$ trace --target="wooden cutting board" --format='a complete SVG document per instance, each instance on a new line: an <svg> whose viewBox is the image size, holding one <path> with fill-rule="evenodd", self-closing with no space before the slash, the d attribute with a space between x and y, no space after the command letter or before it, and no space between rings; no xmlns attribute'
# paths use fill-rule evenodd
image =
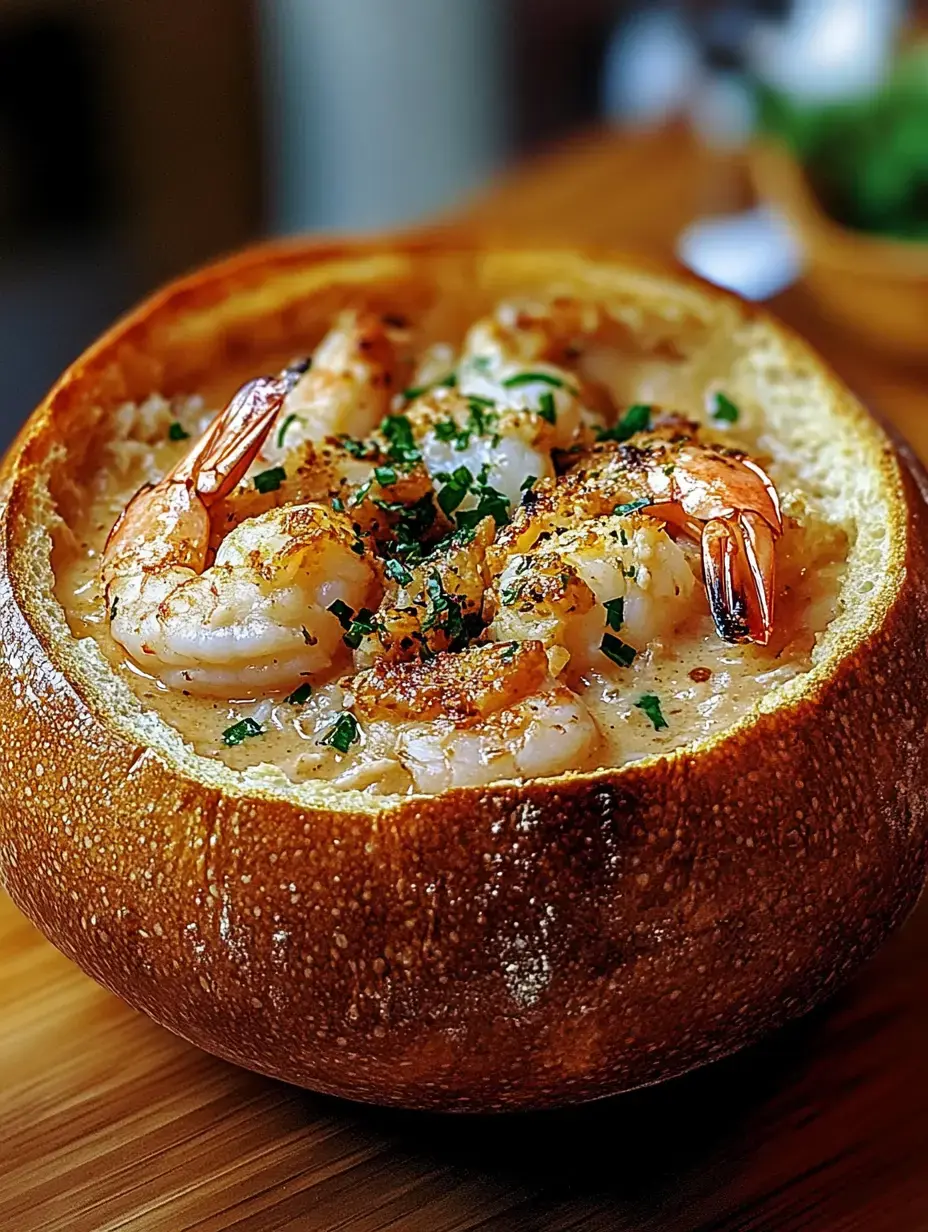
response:
<svg viewBox="0 0 928 1232"><path fill-rule="evenodd" d="M310 1232L603 1229L678 1232L705 1230L896 1232L928 1228L928 903L847 990L821 1010L735 1058L655 1089L564 1112L505 1118L445 1118L362 1108L287 1088L212 1059L136 1014L90 981L46 943L0 894L0 1232L77 1232L306 1229ZM607 243L666 256L681 225L703 206L719 169L680 133L645 136L592 135L518 172L471 209L465 223L490 234ZM883 410L928 457L928 379L873 358L817 320L800 290L780 299L778 309L816 342L862 395Z"/></svg>

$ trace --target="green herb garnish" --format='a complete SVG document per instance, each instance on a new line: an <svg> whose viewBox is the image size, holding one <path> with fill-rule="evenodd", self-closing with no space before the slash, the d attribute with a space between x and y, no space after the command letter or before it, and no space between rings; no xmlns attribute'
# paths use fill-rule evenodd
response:
<svg viewBox="0 0 928 1232"><path fill-rule="evenodd" d="M552 374L544 372L528 371L515 374L503 380L501 385L505 388L514 388L528 384L537 383L543 383L556 388L563 388L567 384L564 380Z"/></svg>
<svg viewBox="0 0 928 1232"><path fill-rule="evenodd" d="M471 493L477 497L476 508L456 513L456 522L459 529L474 529L486 516L492 516L498 527L506 524L510 517L510 502L504 494L486 483L490 467L485 464L471 486Z"/></svg>
<svg viewBox="0 0 928 1232"><path fill-rule="evenodd" d="M446 442L456 437L458 433L457 425L452 420L445 420L435 424L433 430L437 439Z"/></svg>
<svg viewBox="0 0 928 1232"><path fill-rule="evenodd" d="M264 730L257 721L250 717L246 717L223 731L222 736L223 742L230 747L240 744L247 738L263 734Z"/></svg>
<svg viewBox="0 0 928 1232"><path fill-rule="evenodd" d="M448 642L448 650L455 651L463 649L483 628L483 623L478 613L463 614L464 599L448 592L444 588L439 574L436 569L430 573L426 581L426 590L428 601L428 611L422 622L422 631L435 629L444 633Z"/></svg>
<svg viewBox="0 0 928 1232"><path fill-rule="evenodd" d="M389 558L384 565L384 570L387 576L402 586L407 586L413 581L413 576L400 560L393 558Z"/></svg>
<svg viewBox="0 0 928 1232"><path fill-rule="evenodd" d="M354 614L354 609L340 599L336 599L327 609L330 613L334 615L344 629L348 628Z"/></svg>
<svg viewBox="0 0 928 1232"><path fill-rule="evenodd" d="M411 465L421 460L421 453L416 445L411 424L406 415L387 415L381 422L380 430L389 443L388 454L393 461L402 464Z"/></svg>
<svg viewBox="0 0 928 1232"><path fill-rule="evenodd" d="M262 494L278 490L286 477L286 471L282 466L277 466L254 475L254 484L257 491Z"/></svg>
<svg viewBox="0 0 928 1232"><path fill-rule="evenodd" d="M505 646L500 657L503 662L509 663L514 659L519 647L519 642L515 641L512 641Z"/></svg>
<svg viewBox="0 0 928 1232"><path fill-rule="evenodd" d="M714 396L714 402L712 416L716 421L731 423L739 422L740 412L738 406L721 391L717 391Z"/></svg>
<svg viewBox="0 0 928 1232"><path fill-rule="evenodd" d="M633 404L626 411L616 424L609 429L597 429L597 440L602 441L611 441L624 442L637 433L648 430L651 426L652 406L643 404Z"/></svg>
<svg viewBox="0 0 928 1232"><path fill-rule="evenodd" d="M300 706L304 705L309 699L312 693L312 686L308 683L301 683L295 690L285 697L284 701L289 704Z"/></svg>
<svg viewBox="0 0 928 1232"><path fill-rule="evenodd" d="M613 662L622 667L629 667L638 653L635 649L611 634L607 633L603 637L600 648L603 654Z"/></svg>
<svg viewBox="0 0 928 1232"><path fill-rule="evenodd" d="M374 505L385 512L396 516L393 531L396 539L395 552L406 560L422 556L420 540L433 525L436 517L435 504L431 493L427 493L413 504L373 498Z"/></svg>
<svg viewBox="0 0 928 1232"><path fill-rule="evenodd" d="M375 632L377 627L372 610L361 608L350 622L343 637L344 644L350 649L357 649L363 638Z"/></svg>
<svg viewBox="0 0 928 1232"><path fill-rule="evenodd" d="M299 417L296 413L291 413L286 416L279 429L276 438L277 447L282 448L286 434L289 428Z"/></svg>
<svg viewBox="0 0 928 1232"><path fill-rule="evenodd" d="M520 486L520 491L526 493L531 490L536 482L538 477L533 475L528 475Z"/></svg>
<svg viewBox="0 0 928 1232"><path fill-rule="evenodd" d="M438 472L435 477L444 483L437 495L438 504L446 516L450 516L454 510L458 508L470 490L474 481L472 473L467 467L462 466L457 468L452 472Z"/></svg>
<svg viewBox="0 0 928 1232"><path fill-rule="evenodd" d="M332 747L342 754L346 754L353 743L359 740L359 725L354 715L348 712L342 712L327 733L318 743Z"/></svg>
<svg viewBox="0 0 928 1232"><path fill-rule="evenodd" d="M337 438L338 443L347 453L356 458L363 458L371 452L371 446L368 442L345 435L342 435Z"/></svg>
<svg viewBox="0 0 928 1232"><path fill-rule="evenodd" d="M175 421L170 424L168 431L168 436L171 441L181 441L189 439L190 435L179 422Z"/></svg>
<svg viewBox="0 0 928 1232"><path fill-rule="evenodd" d="M109 612L109 618L111 622L115 619L119 602L119 598L117 594L113 599Z"/></svg>
<svg viewBox="0 0 928 1232"><path fill-rule="evenodd" d="M383 487L394 485L397 481L397 472L395 467L382 465L374 468L374 475L379 485Z"/></svg>
<svg viewBox="0 0 928 1232"><path fill-rule="evenodd" d="M657 731L670 727L663 715L659 698L653 694L645 694L638 701L634 703L635 707L641 709L648 717Z"/></svg>
<svg viewBox="0 0 928 1232"><path fill-rule="evenodd" d="M357 612L341 600L336 600L328 607L328 611L335 615L345 632L343 638L345 645L351 650L357 649L362 639L376 630L376 624L372 611L363 607Z"/></svg>
<svg viewBox="0 0 928 1232"><path fill-rule="evenodd" d="M352 507L356 507L363 503L369 492L372 486L372 480L369 480L360 485L350 498L349 502Z"/></svg>
<svg viewBox="0 0 928 1232"><path fill-rule="evenodd" d="M619 516L625 516L637 512L654 502L648 499L641 499L616 505L613 510L613 514Z"/></svg>
<svg viewBox="0 0 928 1232"><path fill-rule="evenodd" d="M556 421L556 406L554 396L551 392L544 392L539 399L539 403L538 414L549 423L553 425Z"/></svg>
<svg viewBox="0 0 928 1232"><path fill-rule="evenodd" d="M619 597L606 601L603 605L606 611L606 620L607 626L617 632L621 629L624 619L624 597Z"/></svg>

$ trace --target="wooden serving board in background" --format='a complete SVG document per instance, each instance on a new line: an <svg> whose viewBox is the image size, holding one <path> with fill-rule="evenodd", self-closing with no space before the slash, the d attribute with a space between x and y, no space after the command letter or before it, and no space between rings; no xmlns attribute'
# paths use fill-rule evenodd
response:
<svg viewBox="0 0 928 1232"><path fill-rule="evenodd" d="M427 1116L364 1108L301 1092L233 1068L174 1038L96 986L58 953L0 895L0 1232L185 1232L299 1230L310 1232L460 1232L471 1229L553 1232L569 1229L752 1232L907 1232L928 1227L928 902L861 975L830 1004L750 1051L663 1086L564 1112L493 1119ZM646 136L593 135L518 172L472 207L461 224L495 238L595 242L667 257L680 226L711 205L721 171L680 132ZM857 391L896 423L924 457L928 457L928 377L879 360L817 319L800 288L782 297L774 307L817 344Z"/></svg>

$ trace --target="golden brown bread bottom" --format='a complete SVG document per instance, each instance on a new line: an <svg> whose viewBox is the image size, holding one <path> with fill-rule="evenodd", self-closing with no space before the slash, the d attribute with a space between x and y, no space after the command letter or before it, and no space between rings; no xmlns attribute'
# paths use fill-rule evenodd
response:
<svg viewBox="0 0 928 1232"><path fill-rule="evenodd" d="M596 254L461 251L435 242L396 248L299 244L255 250L185 279L142 306L71 367L28 424L5 461L0 546L0 713L4 720L0 869L10 894L53 942L100 982L187 1039L237 1063L320 1090L383 1103L450 1110L534 1107L592 1098L669 1076L733 1050L816 1002L851 973L913 906L925 877L928 563L925 503L911 466L804 345L762 315L717 292ZM153 392L191 392L223 372L262 370L268 357L306 347L338 306L359 297L447 322L477 298L552 285L610 299L628 325L630 352L672 357L717 335L744 337L744 355L763 354L764 382L784 435L797 431L796 399L806 399L811 453L833 448L862 546L847 575L845 609L814 668L777 701L716 738L624 768L392 801L381 807L357 793L258 784L189 751L155 716L143 714L100 657L72 638L53 593L49 530L78 492L118 405Z"/></svg>

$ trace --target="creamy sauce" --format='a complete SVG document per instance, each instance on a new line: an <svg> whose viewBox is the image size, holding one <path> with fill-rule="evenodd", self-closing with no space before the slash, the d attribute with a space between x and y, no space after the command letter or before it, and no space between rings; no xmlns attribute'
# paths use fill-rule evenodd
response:
<svg viewBox="0 0 928 1232"><path fill-rule="evenodd" d="M156 711L198 752L240 770L262 764L273 765L293 780L326 778L374 793L404 793L414 789L411 777L395 758L396 732L386 723L369 724L345 755L320 741L331 729L336 716L350 705L351 656L347 648L327 680L314 680L312 697L301 706L276 697L244 697L227 702L171 691L127 658L110 636L99 572L101 551L117 515L138 487L161 476L188 448L169 439L169 424L180 418L190 435L199 432L212 416L203 408L221 404L215 391L206 390L203 397L177 406L154 397L127 420L129 441L109 446L89 487L56 537L54 557L57 591L76 638L90 637L143 705ZM603 660L603 669L572 676L569 665L561 679L580 695L594 718L601 740L578 769L621 764L672 749L731 725L771 689L809 668L815 640L834 615L847 551L846 534L819 517L813 500L787 475L773 472L785 511L785 530L777 548L778 578L775 634L768 646L727 644L717 636L700 585L692 616L670 641L654 643L624 669ZM230 747L222 733L248 717L264 730ZM657 696L667 727L658 728L639 702L647 695Z"/></svg>

